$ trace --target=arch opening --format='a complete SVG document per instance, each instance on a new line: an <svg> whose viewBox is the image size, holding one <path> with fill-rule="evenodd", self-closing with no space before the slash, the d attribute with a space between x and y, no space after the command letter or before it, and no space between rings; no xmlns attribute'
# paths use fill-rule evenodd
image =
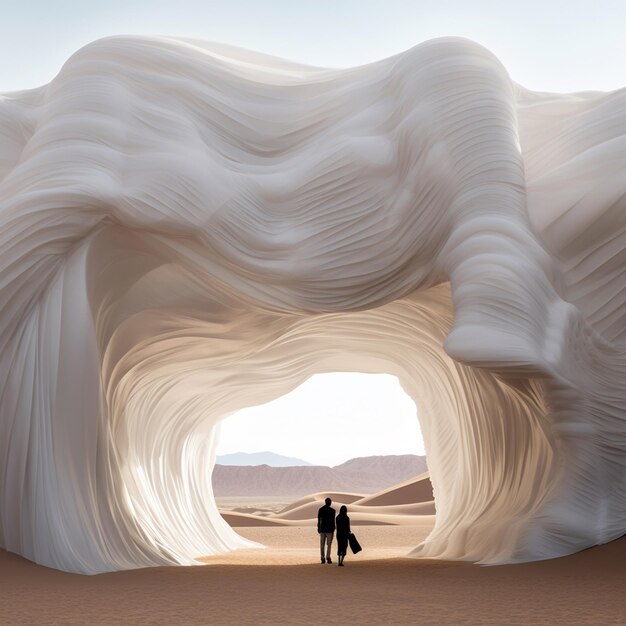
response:
<svg viewBox="0 0 626 626"><path fill-rule="evenodd" d="M289 458L305 461L301 465L333 467L357 457L392 455L425 455L416 403L403 390L397 378L382 372L365 374L357 371L347 372L318 372L291 391L267 403L243 409L222 420L217 451L218 462L251 464L255 457L228 460L225 455L259 453L266 450L288 458L284 460L277 459L275 467L283 466Z"/></svg>
<svg viewBox="0 0 626 626"><path fill-rule="evenodd" d="M216 423L234 411L279 397L319 371L383 372L397 377L408 394L421 407L420 416L437 507L436 525L428 539L417 547L414 554L495 562L511 558L520 539L509 520L518 519L520 536L525 522L531 517L553 476L553 450L542 417L545 407L536 382L518 378L512 386L485 371L460 364L446 354L442 345L453 319L449 285L444 284L367 311L281 317L261 313L228 324L229 342L236 336L238 351L215 351L224 328L198 320L179 336L176 347L164 358L161 344L158 368L151 364L148 372L139 364L150 363L145 350L154 350L159 340L148 347L138 344L117 363L119 375L127 358L133 365L132 375L114 386L113 403L119 402L120 422L133 432L123 457L135 459L135 465L126 463L123 481L134 503L135 523L153 535L155 545L176 546L175 562L193 563L195 558L250 545L222 522L214 498L205 459L216 459ZM183 439L145 427L148 420L157 419L162 412L178 416L176 428L187 432ZM157 506L146 497L145 482L132 467L140 467L153 483L148 493L177 493L178 507ZM250 326L270 330L262 339L248 334ZM181 492L187 498L183 509L193 514L186 519L181 518ZM174 365L181 368L180 376L172 376ZM207 539L206 528L212 528L215 534ZM193 341L185 342L182 336L193 336ZM178 484L170 483L177 473Z"/></svg>
<svg viewBox="0 0 626 626"><path fill-rule="evenodd" d="M429 525L434 512L423 442L415 403L403 390L397 378L383 373L328 372L316 374L290 392L266 404L242 410L220 421L216 462L213 471L213 490L221 514L234 528L314 523L316 508L308 499L323 504L324 496L331 494L337 505L348 504L357 524L407 524L411 515L415 515L414 524ZM385 502L387 509L373 508L367 504L371 499L379 504ZM409 506L420 502L414 511ZM308 501L302 506L296 504L302 500Z"/></svg>

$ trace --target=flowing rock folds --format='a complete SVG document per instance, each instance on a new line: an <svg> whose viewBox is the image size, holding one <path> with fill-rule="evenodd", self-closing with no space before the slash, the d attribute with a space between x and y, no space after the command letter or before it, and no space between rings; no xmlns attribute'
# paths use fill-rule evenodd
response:
<svg viewBox="0 0 626 626"><path fill-rule="evenodd" d="M238 409L271 400L320 371L385 372L396 375L418 406L437 506L436 528L414 554L495 563L550 558L614 539L626 531L626 280L624 270L626 244L626 92L549 95L522 90L488 51L463 39L437 39L380 62L348 70L313 68L226 46L162 38L116 37L96 41L75 53L48 86L0 96L0 545L50 567L88 573L161 564L192 564L199 557L249 545L222 520L214 503L210 478L219 421Z"/></svg>

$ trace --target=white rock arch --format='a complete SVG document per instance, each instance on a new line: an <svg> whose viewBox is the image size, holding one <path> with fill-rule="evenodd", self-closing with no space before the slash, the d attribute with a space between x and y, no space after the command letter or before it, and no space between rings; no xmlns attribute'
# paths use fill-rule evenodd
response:
<svg viewBox="0 0 626 626"><path fill-rule="evenodd" d="M225 46L161 38L115 37L94 42L71 57L50 85L0 98L0 540L1 546L52 567L87 573L168 563L182 563L247 544L224 523L213 504L210 481L215 423L235 409L276 398L319 370L382 371L395 374L418 404L437 502L436 529L415 554L493 563L550 558L614 539L624 533L626 500L624 249L625 236L626 92L563 95L530 93L513 84L497 60L479 45L456 39L435 40L378 63L348 70L312 68Z"/></svg>

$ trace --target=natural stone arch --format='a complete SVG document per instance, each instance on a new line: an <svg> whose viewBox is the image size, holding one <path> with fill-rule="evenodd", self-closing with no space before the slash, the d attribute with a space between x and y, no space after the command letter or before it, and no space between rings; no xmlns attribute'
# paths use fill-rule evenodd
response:
<svg viewBox="0 0 626 626"><path fill-rule="evenodd" d="M623 374L626 369L622 316L626 288L615 268L624 239L622 179L615 174L615 162L624 164L623 135L623 98L588 93L578 99L526 92L513 84L493 55L475 44L457 39L432 41L391 59L353 70L330 71L227 48L161 39L119 37L98 41L75 54L51 84L0 100L0 295L6 304L0 315L0 544L38 562L71 571L94 572L167 563L192 563L194 558L242 545L212 504L207 460L213 452L212 423L245 404L272 399L321 369L373 369L395 374L419 406L437 503L437 526L417 553L492 563L555 557L622 535L626 502ZM591 203L588 198L605 170L610 191ZM582 199L592 207L593 228L576 214ZM569 194L559 193L572 171L580 175ZM564 119L561 135L550 125L556 109ZM552 228L555 221L566 225L567 237Z"/></svg>
<svg viewBox="0 0 626 626"><path fill-rule="evenodd" d="M158 368L151 367L144 347L133 348L117 364L122 390L116 384L112 396L121 395L121 415L131 414L122 421L126 428L133 418L140 422L132 431L152 433L156 441L140 440L146 450L125 448L120 457L138 459L142 480L130 473L123 482L135 485L132 496L143 503L132 509L145 512L144 528L153 528L162 521L157 543L172 545L196 536L199 543L193 555L209 554L215 549L200 529L220 525L219 513L211 502L210 517L197 527L178 528L179 512L174 509L172 520L159 504L146 502L145 494L169 494L173 488L160 480L159 475L169 478L177 472L158 467L146 479L145 472L155 458L169 459L174 468L184 465L183 451L167 449L176 439L145 423L152 418L160 422L160 414L181 416L191 403L193 421L184 428L188 437L198 443L194 454L187 457L189 482L205 480L200 493L211 494L210 475L206 470L206 459L211 453L211 426L224 416L255 403L266 402L292 390L312 374L327 371L385 372L397 376L410 396L417 402L428 456L435 459L431 472L438 510L437 527L419 553L490 561L515 558L522 542L511 527L511 518L520 518L519 527L531 517L553 479L553 452L542 416L541 396L532 384L519 380L512 388L486 373L457 364L443 352L442 342L452 322L449 289L446 284L369 311L285 317L264 313L246 316L236 322L232 316L224 326L198 319L186 330L174 314L165 325L162 311L152 321L144 318L133 322L152 328L149 352L159 352L159 336L154 334L154 325L159 324L166 345L173 330L178 336L177 348L159 360ZM172 404L152 391L172 382L172 364L181 365L184 375L172 385ZM467 391L480 387L484 402L499 406L491 415L485 417L481 399L468 398ZM215 355L215 341L236 341L239 350ZM466 538L451 549L449 545L451 528ZM207 510L209 503L190 499L188 509ZM251 336L250 329L273 329L264 340L262 330ZM507 497L486 498L484 494L505 493ZM523 463L526 458L533 458L532 469ZM243 543L233 540L227 547L239 547ZM155 403L145 401L144 396L157 397ZM207 407L198 414L194 404ZM146 480L155 484L146 490ZM499 452L485 455L485 449ZM196 389L193 401L188 396Z"/></svg>

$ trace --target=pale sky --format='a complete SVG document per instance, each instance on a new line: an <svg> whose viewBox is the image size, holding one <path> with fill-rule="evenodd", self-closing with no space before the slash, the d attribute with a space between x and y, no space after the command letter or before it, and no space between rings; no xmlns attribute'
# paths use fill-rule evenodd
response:
<svg viewBox="0 0 626 626"><path fill-rule="evenodd" d="M199 38L229 43L313 64L335 67L359 65L397 53L430 38L442 36L463 36L482 43L496 54L508 69L514 80L531 89L559 91L571 91L592 89L609 90L626 86L626 2L622 0L426 0L168 0L1 0L0 12L0 92L37 86L49 81L73 52L93 39L114 34L159 34Z"/></svg>
<svg viewBox="0 0 626 626"><path fill-rule="evenodd" d="M267 450L288 456L294 456L315 464L334 466L354 457L387 454L424 454L423 445L415 404L403 391L396 377L385 374L332 373L315 375L289 394L267 404L241 411L223 420L218 454L226 454L239 451L250 452Z"/></svg>
<svg viewBox="0 0 626 626"><path fill-rule="evenodd" d="M0 15L0 92L38 86L51 80L71 53L94 39L115 34L157 34L220 41L316 65L338 67L359 65L395 54L436 36L464 36L483 44L498 56L515 81L531 89L549 91L612 90L626 86L626 0L524 0L520 1L494 0L231 0L223 1L201 0L1 0ZM277 402L230 417L224 424L224 436L218 452L270 450L318 463L335 464L360 454L423 453L413 404L400 390L399 383L389 376L321 375Z"/></svg>

